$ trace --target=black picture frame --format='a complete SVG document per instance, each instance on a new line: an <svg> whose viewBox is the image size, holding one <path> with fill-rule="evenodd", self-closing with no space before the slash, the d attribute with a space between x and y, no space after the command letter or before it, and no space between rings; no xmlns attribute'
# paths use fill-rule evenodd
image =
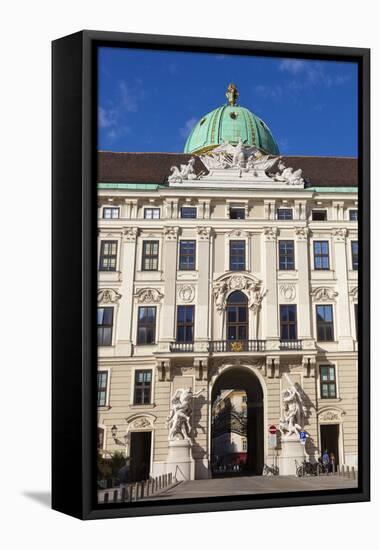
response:
<svg viewBox="0 0 379 550"><path fill-rule="evenodd" d="M87 30L59 39L52 43L52 72L53 118L52 135L53 225L52 276L53 280L52 343L52 508L82 519L90 519L213 511L366 501L370 499L370 206L370 53L369 49L215 39L91 31ZM354 61L358 64L359 100L359 232L361 245L359 249L359 454L359 476L357 489L303 493L287 493L231 498L198 499L183 501L103 505L96 504L96 334L95 318L96 296L96 158L97 140L96 131L97 109L96 50L101 45L120 47L278 56L288 58L295 57Z"/></svg>

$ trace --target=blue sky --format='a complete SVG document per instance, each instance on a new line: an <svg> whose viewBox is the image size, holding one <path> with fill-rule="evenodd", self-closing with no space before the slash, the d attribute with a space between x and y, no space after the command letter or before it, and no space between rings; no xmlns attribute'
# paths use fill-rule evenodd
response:
<svg viewBox="0 0 379 550"><path fill-rule="evenodd" d="M98 146L100 150L148 152L182 152L187 137L194 124L205 114L226 102L225 92L229 81L235 82L240 94L238 104L251 110L266 122L278 143L281 153L289 155L357 156L357 65L353 63L309 60L158 51L103 47L99 49L99 102L98 111L99 133Z"/></svg>

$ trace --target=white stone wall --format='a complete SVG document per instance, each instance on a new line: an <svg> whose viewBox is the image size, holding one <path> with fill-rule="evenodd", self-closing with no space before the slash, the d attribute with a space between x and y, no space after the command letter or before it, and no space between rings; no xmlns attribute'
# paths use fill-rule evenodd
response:
<svg viewBox="0 0 379 550"><path fill-rule="evenodd" d="M150 192L109 189L99 191L99 240L115 240L118 244L117 270L113 272L99 272L98 287L116 293L99 304L114 307L113 345L99 348L99 370L108 369L108 402L99 412L98 423L105 431L104 451L124 450L123 437L127 430L142 429L152 431L152 472L162 473L167 455L167 431L165 423L173 390L185 384L207 390L206 397L195 401L194 419L195 433L193 452L196 477L208 477L210 379L232 353L208 355L208 341L225 339L225 321L215 307L212 289L214 282L228 271L228 243L231 238L246 239L247 272L259 280L267 291L260 310L257 336L266 343L266 352L233 353L233 361L239 357L241 364L261 363L259 367L251 367L261 377L265 398L265 441L268 424L278 424L281 411L280 392L284 370L300 376L303 387L313 405L306 428L318 449L321 423L334 422L341 425L340 462L356 466L357 448L357 348L354 306L357 300L357 273L351 266L351 240L357 240L357 222L349 221L349 209L358 207L355 193L316 193L299 189L280 192L234 190L232 200L230 193L222 190L168 189ZM157 306L156 344L136 346L138 299L137 293L145 289L158 291L155 302L142 304ZM176 306L183 303L195 304L195 340L193 353L174 353L169 350L176 334ZM298 337L303 341L303 350L285 351L279 349L279 304L297 304ZM154 374L152 405L133 405L133 373L136 368L151 368ZM315 304L333 304L335 340L331 342L317 342ZM320 399L319 363L336 365L337 399ZM178 271L178 246L181 238L197 240L196 270ZM295 270L278 271L278 243L280 239L295 240ZM159 265L157 271L141 271L143 239L159 241ZM330 271L316 271L313 264L313 240L329 240ZM245 203L248 216L244 221L227 219L228 206ZM102 207L110 204L121 208L121 218L102 220ZM276 209L281 206L293 208L294 220L276 221ZM197 206L198 219L180 219L181 205ZM153 220L143 218L144 207L160 207L161 219ZM328 210L328 221L311 221L312 208ZM265 442L265 461L272 463L274 453ZM144 427L133 427L133 420L147 417ZM115 424L118 428L117 442L113 440L110 429ZM257 321L257 316L250 313L251 328ZM249 336L255 340L254 330ZM243 237L236 236L243 230ZM218 367L213 366L216 357Z"/></svg>

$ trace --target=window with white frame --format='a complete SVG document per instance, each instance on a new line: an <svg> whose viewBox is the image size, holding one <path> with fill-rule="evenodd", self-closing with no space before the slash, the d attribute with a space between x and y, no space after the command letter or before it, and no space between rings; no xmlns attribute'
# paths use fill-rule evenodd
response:
<svg viewBox="0 0 379 550"><path fill-rule="evenodd" d="M120 216L120 208L118 207L103 207L103 219L118 219Z"/></svg>
<svg viewBox="0 0 379 550"><path fill-rule="evenodd" d="M160 219L160 208L144 208L144 218L147 219Z"/></svg>
<svg viewBox="0 0 379 550"><path fill-rule="evenodd" d="M108 371L98 371L97 376L97 405L98 407L102 407L107 405L107 400L108 378Z"/></svg>

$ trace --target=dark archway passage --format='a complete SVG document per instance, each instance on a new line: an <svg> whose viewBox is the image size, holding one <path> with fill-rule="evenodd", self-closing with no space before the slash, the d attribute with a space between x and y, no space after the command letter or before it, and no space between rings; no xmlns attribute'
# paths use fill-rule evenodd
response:
<svg viewBox="0 0 379 550"><path fill-rule="evenodd" d="M219 376L212 390L211 401L212 405L211 420L211 460L212 476L255 475L261 475L264 461L263 403L263 391L260 383L256 375L244 367L236 367L228 370Z"/></svg>

